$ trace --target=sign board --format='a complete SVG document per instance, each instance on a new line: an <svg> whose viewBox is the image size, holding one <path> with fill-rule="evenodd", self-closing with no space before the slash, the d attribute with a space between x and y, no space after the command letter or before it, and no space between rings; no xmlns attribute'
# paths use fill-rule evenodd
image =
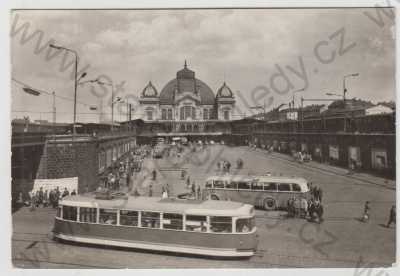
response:
<svg viewBox="0 0 400 276"><path fill-rule="evenodd" d="M339 158L339 148L338 146L330 145L329 146L329 156L330 158L338 160Z"/></svg>
<svg viewBox="0 0 400 276"><path fill-rule="evenodd" d="M38 191L42 187L44 191L48 190L49 191L58 187L61 192L66 188L71 193L74 189L77 193L78 191L78 177L70 177L72 178L67 178L47 179L35 179L34 181L34 185L32 191L34 192Z"/></svg>

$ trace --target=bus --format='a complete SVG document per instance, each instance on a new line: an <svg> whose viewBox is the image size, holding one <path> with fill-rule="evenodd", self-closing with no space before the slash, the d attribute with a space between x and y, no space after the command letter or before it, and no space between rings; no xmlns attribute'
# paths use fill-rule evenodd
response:
<svg viewBox="0 0 400 276"><path fill-rule="evenodd" d="M253 205L256 207L267 210L286 209L288 200L290 198L304 199L308 200L310 196L310 192L306 179L297 177L271 176L257 176L235 175L225 175L221 176L212 176L207 179L205 185L205 190L202 197L214 200L231 200Z"/></svg>
<svg viewBox="0 0 400 276"><path fill-rule="evenodd" d="M206 256L235 258L240 257L250 257L255 254L258 242L255 223L255 212L253 206L237 202L205 200L192 200L172 198L144 197L125 196L120 198L108 199L99 199L90 194L83 194L63 198L60 202L55 219L53 234L56 240L69 241L73 243L83 243L130 248Z"/></svg>

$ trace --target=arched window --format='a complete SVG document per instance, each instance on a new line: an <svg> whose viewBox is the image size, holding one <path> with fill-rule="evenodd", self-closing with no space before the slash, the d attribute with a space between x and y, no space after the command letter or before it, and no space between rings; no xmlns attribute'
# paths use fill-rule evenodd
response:
<svg viewBox="0 0 400 276"><path fill-rule="evenodd" d="M146 114L147 120L153 120L153 108L147 108L146 110Z"/></svg>
<svg viewBox="0 0 400 276"><path fill-rule="evenodd" d="M184 106L180 108L180 120L187 120L188 118L195 119L196 119L196 111L194 107L190 106Z"/></svg>
<svg viewBox="0 0 400 276"><path fill-rule="evenodd" d="M230 110L229 109L225 109L224 111L223 109L223 114L224 120L230 120Z"/></svg>
<svg viewBox="0 0 400 276"><path fill-rule="evenodd" d="M209 109L208 108L204 108L203 113L203 119L205 120L209 120L210 116L209 115Z"/></svg>

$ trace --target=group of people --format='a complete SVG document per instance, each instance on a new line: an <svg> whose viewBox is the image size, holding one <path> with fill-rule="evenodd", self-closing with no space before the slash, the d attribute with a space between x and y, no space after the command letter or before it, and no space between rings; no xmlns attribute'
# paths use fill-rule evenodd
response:
<svg viewBox="0 0 400 276"><path fill-rule="evenodd" d="M288 217L299 217L305 219L309 219L309 221L314 222L321 223L323 220L323 207L320 201L312 197L308 200L304 198L298 198L294 196L288 199L287 203L287 207Z"/></svg>
<svg viewBox="0 0 400 276"><path fill-rule="evenodd" d="M370 213L371 209L370 202L368 201L366 201L364 205L364 210L361 219L362 222L368 222L370 219ZM389 218L387 224L385 225L388 229L392 223L395 224L396 224L396 208L393 204L389 212Z"/></svg>
<svg viewBox="0 0 400 276"><path fill-rule="evenodd" d="M217 170L220 171L225 172L223 173L228 173L230 172L231 164L229 161L225 160L222 160L217 162Z"/></svg>
<svg viewBox="0 0 400 276"><path fill-rule="evenodd" d="M22 197L22 192L20 193L18 201L19 204L31 207L31 212L40 206L45 207L50 206L54 208L58 207L59 200L67 196L72 195L76 195L77 193L75 189L70 193L66 186L63 191L60 191L59 187L49 190L43 190L43 187L40 187L40 189L36 191L31 190L28 194L30 198L25 202Z"/></svg>

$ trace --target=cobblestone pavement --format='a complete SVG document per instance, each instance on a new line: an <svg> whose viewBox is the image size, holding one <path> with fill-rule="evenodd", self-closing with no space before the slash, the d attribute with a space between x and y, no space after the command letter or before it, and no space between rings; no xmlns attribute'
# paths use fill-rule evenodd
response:
<svg viewBox="0 0 400 276"><path fill-rule="evenodd" d="M362 174L348 175L346 170L314 162L302 164L296 163L287 156L276 153L269 154L260 150L251 150L246 147L231 147L214 145L201 152L183 155L179 158L149 159L145 160L145 169L133 178L132 185L144 194L148 192L149 184L153 186L155 196L160 194L162 185L169 184L172 196L187 191L185 181L180 179L181 167L186 168L191 180L202 186L206 177L216 173L216 162L221 159L230 160L234 168L237 157L244 159L244 168L236 173L245 174L262 174L266 172L285 175L292 175L304 177L323 189L324 193L323 201L325 212L325 221L320 225L307 222L301 219L285 219L281 212L268 212L256 210L256 223L260 240L257 255L247 260L222 260L120 249L58 243L51 239L51 230L55 211L50 209L38 209L32 213L25 207L13 214L12 256L14 265L19 267L82 268L103 267L116 268L250 268L263 267L355 267L360 265L371 266L391 266L395 261L395 227L385 228L390 208L395 202L395 182L389 180ZM359 222L365 200L371 201L371 218L369 223ZM150 173L155 168L159 173L156 181L150 180Z"/></svg>

